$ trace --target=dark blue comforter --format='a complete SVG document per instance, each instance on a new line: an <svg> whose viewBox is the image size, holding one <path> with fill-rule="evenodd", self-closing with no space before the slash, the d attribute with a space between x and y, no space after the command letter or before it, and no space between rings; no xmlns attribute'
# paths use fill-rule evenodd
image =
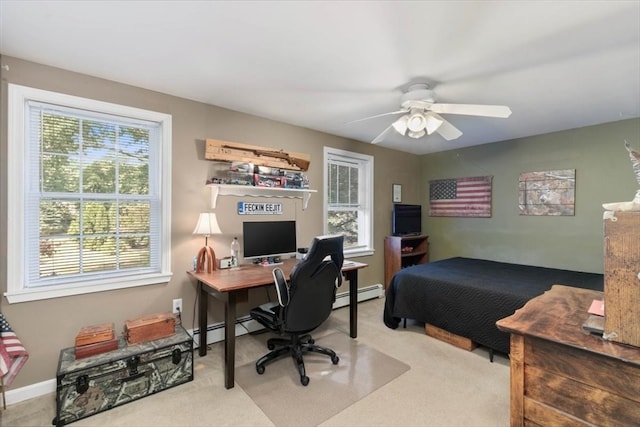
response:
<svg viewBox="0 0 640 427"><path fill-rule="evenodd" d="M402 317L428 323L457 335L466 337L479 344L505 354L509 352L509 334L499 331L495 324L497 320L511 315L528 301L550 289L552 285L557 284L603 291L604 275L598 274L506 263L485 260L457 257L405 268L394 276L387 290L384 312L384 322L389 328L396 329Z"/></svg>

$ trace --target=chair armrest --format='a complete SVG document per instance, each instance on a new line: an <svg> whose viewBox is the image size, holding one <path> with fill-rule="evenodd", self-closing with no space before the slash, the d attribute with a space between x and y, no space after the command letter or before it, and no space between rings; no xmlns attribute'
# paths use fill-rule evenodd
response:
<svg viewBox="0 0 640 427"><path fill-rule="evenodd" d="M288 305L289 301L289 287L284 275L283 269L276 267L272 272L277 293L278 301L280 306L284 307Z"/></svg>

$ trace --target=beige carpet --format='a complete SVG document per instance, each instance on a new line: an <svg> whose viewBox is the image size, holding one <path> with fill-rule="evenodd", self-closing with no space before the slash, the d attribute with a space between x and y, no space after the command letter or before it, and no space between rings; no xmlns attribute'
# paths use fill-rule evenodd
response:
<svg viewBox="0 0 640 427"><path fill-rule="evenodd" d="M335 310L319 332L313 334L319 343L324 342L322 337L334 333L343 335L347 345L367 346L392 357L376 363L375 369L364 363L356 363L357 370L366 370L365 376L373 378L396 360L409 365L410 369L318 425L325 427L509 427L509 359L497 354L494 363L490 363L487 351L481 347L470 353L425 335L424 325L409 321L406 328L388 329L382 322L384 298L360 302L358 312L358 339L349 339L349 311L347 307ZM224 388L224 342L211 344L211 349L205 357L194 356L195 377L193 381L73 423L68 427L139 427L143 426L228 427L272 427L276 425L237 382L233 389ZM55 414L55 393L51 392L37 398L9 404L6 411L0 411L0 426L23 427L50 427ZM292 361L282 360L268 366L264 377L256 374L252 364L267 351L265 343L270 334L240 336L236 342L236 368L251 363L251 374L261 380L280 365L285 369L297 394L315 391L314 386L323 382L314 377L304 391L299 383ZM312 367L320 363L323 370L349 368L343 349L342 360L336 367L327 360L306 363ZM320 404L334 393L335 384L328 393L311 397L318 402L308 414L321 409ZM293 397L277 395L281 406L288 412L294 403L288 404ZM363 386L360 373L350 371L357 379L352 386ZM55 366L52 361L51 377L55 380ZM275 385L265 380L270 386L277 393Z"/></svg>
<svg viewBox="0 0 640 427"><path fill-rule="evenodd" d="M317 344L333 349L341 359L337 365L332 364L329 357L313 353L306 353L304 357L306 373L310 380L308 386L302 386L292 357L284 357L266 365L265 373L261 375L257 374L254 362L236 368L236 382L276 426L316 426L409 370L410 366L401 362L351 338L346 334L338 332L315 338ZM269 352L265 346L265 353Z"/></svg>

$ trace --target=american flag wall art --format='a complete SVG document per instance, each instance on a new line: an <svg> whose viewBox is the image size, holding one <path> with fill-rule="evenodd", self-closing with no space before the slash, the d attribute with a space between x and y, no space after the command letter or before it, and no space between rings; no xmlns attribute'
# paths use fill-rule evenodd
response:
<svg viewBox="0 0 640 427"><path fill-rule="evenodd" d="M433 180L429 182L429 216L436 217L491 217L492 176L481 176L479 177L471 177L447 179Z"/></svg>

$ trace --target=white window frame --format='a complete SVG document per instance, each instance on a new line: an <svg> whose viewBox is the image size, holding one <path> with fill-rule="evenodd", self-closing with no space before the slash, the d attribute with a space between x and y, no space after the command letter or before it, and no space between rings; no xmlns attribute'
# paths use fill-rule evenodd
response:
<svg viewBox="0 0 640 427"><path fill-rule="evenodd" d="M7 291L5 295L9 303L16 303L148 285L168 282L172 276L171 267L171 147L172 119L171 115L147 110L12 84L8 86L8 177L7 244L9 249L7 255ZM71 108L121 116L138 120L152 121L160 124L160 146L156 147L158 160L155 168L157 172L150 175L150 180L159 178L158 187L160 194L160 225L157 237L160 243L159 266L158 271L141 273L134 270L130 274L106 275L99 277L92 276L85 281L41 287L27 287L26 279L27 257L25 217L25 198L29 176L26 176L27 146L29 142L29 122L27 114L27 103L32 101L53 104Z"/></svg>
<svg viewBox="0 0 640 427"><path fill-rule="evenodd" d="M343 162L351 163L358 166L359 172L359 200L362 207L359 217L360 223L358 228L363 235L359 235L360 245L354 248L345 248L344 253L348 257L368 256L374 254L375 250L374 245L374 234L373 229L374 219L373 215L374 209L374 193L373 189L374 171L374 160L373 156L348 151L325 146L323 152L323 172L324 201L323 212L323 225L325 234L329 233L328 227L329 197L328 166L332 160Z"/></svg>

